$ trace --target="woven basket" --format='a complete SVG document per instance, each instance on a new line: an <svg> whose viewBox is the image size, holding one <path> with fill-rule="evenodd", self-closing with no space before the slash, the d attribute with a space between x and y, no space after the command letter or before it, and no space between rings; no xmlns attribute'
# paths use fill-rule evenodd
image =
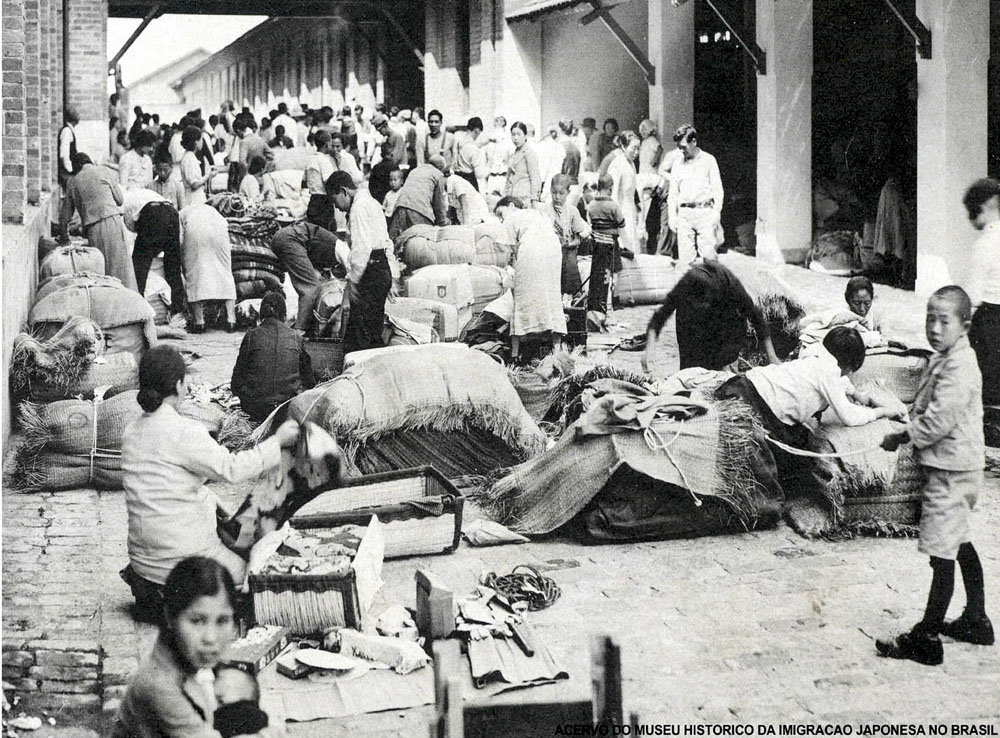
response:
<svg viewBox="0 0 1000 738"><path fill-rule="evenodd" d="M915 525L919 522L921 509L921 494L907 494L873 497L844 498L843 522L850 523L873 521L878 521L902 525Z"/></svg>
<svg viewBox="0 0 1000 738"><path fill-rule="evenodd" d="M344 371L344 349L342 340L338 338L318 338L316 339L306 339L304 343L305 348L310 357L314 374L318 381L325 381L338 376Z"/></svg>
<svg viewBox="0 0 1000 738"><path fill-rule="evenodd" d="M441 473L430 465L416 468L385 472L347 480L336 489L321 494L298 511L292 521L292 526L300 529L331 528L349 524L366 525L373 514L379 517L385 537L385 558L453 552L459 544L464 500L459 492ZM424 501L432 506L442 503L442 514L437 515L414 506L412 501Z"/></svg>
<svg viewBox="0 0 1000 738"><path fill-rule="evenodd" d="M385 539L385 550L384 555L386 559L453 552L457 549L460 540L464 499L459 495L443 495L435 497L425 497L418 500L412 499L395 504L374 506L344 512L299 516L292 519L292 526L301 529L332 528L345 525L364 525L368 523L372 515L376 515L383 527ZM437 515L422 509L420 505L435 505L441 503L441 514Z"/></svg>
<svg viewBox="0 0 1000 738"><path fill-rule="evenodd" d="M908 404L913 402L924 369L928 362L928 356L926 352L913 351L903 355L886 353L867 356L863 365L859 371L851 375L850 379L856 386L873 381L878 381L903 402Z"/></svg>

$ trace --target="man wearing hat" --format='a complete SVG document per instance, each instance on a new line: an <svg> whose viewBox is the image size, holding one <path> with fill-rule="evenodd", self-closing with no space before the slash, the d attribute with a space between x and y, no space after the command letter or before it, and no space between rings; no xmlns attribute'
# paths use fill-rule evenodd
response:
<svg viewBox="0 0 1000 738"><path fill-rule="evenodd" d="M404 138L390 127L388 117L383 113L377 113L372 120L376 131L391 145L391 159L396 168L404 169L407 162L406 144Z"/></svg>

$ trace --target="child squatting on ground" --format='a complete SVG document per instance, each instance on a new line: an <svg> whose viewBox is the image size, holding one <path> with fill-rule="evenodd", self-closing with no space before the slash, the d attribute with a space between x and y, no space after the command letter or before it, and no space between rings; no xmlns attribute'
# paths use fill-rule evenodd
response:
<svg viewBox="0 0 1000 738"><path fill-rule="evenodd" d="M926 335L935 352L922 377L906 429L885 435L881 447L891 452L907 441L912 442L927 479L923 488L918 550L929 555L933 576L924 618L909 631L889 640L876 641L878 653L889 658L906 659L933 666L943 662L943 650L939 634L978 645L991 645L994 641L993 629L985 610L984 572L971 539L969 517L983 483L985 460L981 373L967 335L971 322L971 301L965 290L955 285L937 289L927 304ZM954 588L955 559L959 562L966 593L966 607L958 620L944 622Z"/></svg>
<svg viewBox="0 0 1000 738"><path fill-rule="evenodd" d="M218 706L214 714L214 728L225 738L231 738L232 736L257 734L268 725L268 715L259 708L260 690L256 678L250 674L232 666L221 666L216 670L214 689Z"/></svg>

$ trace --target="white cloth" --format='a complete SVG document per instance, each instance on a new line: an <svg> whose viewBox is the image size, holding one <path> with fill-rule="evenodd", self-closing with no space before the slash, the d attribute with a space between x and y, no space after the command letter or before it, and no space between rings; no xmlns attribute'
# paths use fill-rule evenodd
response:
<svg viewBox="0 0 1000 738"><path fill-rule="evenodd" d="M235 300L236 294L231 265L231 246L227 222L223 216L207 204L189 204L180 213L182 256L188 301L219 300Z"/></svg>
<svg viewBox="0 0 1000 738"><path fill-rule="evenodd" d="M296 169L290 169L266 173L262 176L264 192L273 191L276 198L281 199L299 199L302 195L304 174L302 170Z"/></svg>
<svg viewBox="0 0 1000 738"><path fill-rule="evenodd" d="M542 183L542 191L545 195L545 199L549 199L549 191L552 177L561 172L566 153L566 149L561 142L547 135L543 140L536 145L535 149L538 155L540 176Z"/></svg>
<svg viewBox="0 0 1000 738"><path fill-rule="evenodd" d="M465 179L453 174L447 178L446 187L450 206L456 209L459 225L474 225L484 222L490 214L488 206L482 195Z"/></svg>
<svg viewBox="0 0 1000 738"><path fill-rule="evenodd" d="M305 170L305 179L307 189L310 195L326 195L325 182L336 169L332 157L325 153L320 152L316 152L310 159Z"/></svg>
<svg viewBox="0 0 1000 738"><path fill-rule="evenodd" d="M386 218L391 217L395 209L399 195L398 191L389 190L386 194L383 201L383 208Z"/></svg>
<svg viewBox="0 0 1000 738"><path fill-rule="evenodd" d="M969 277L966 288L975 307L984 302L1000 305L1000 221L987 224L973 246Z"/></svg>
<svg viewBox="0 0 1000 738"><path fill-rule="evenodd" d="M76 139L75 130L72 124L67 123L60 131L59 136L59 156L64 169L68 172L73 172L73 167L71 157L71 145Z"/></svg>
<svg viewBox="0 0 1000 738"><path fill-rule="evenodd" d="M206 481L242 482L256 477L280 463L280 450L277 440L270 438L250 450L232 454L215 442L201 423L181 416L167 403L153 412L143 414L125 429L122 444L123 485L129 521L128 550L132 565L138 575L156 583L163 583L175 564L188 556L205 555L222 545L216 531L216 497L204 485Z"/></svg>
<svg viewBox="0 0 1000 738"><path fill-rule="evenodd" d="M136 233L136 223L143 208L151 202L168 202L166 198L151 190L145 189L133 189L124 192L124 201L122 206L122 213L125 226L130 230Z"/></svg>
<svg viewBox="0 0 1000 738"><path fill-rule="evenodd" d="M260 184L256 176L248 174L242 178L239 188L239 195L245 200L249 202L259 202L262 198L262 193Z"/></svg>
<svg viewBox="0 0 1000 738"><path fill-rule="evenodd" d="M123 190L140 189L148 187L152 182L154 177L152 161L150 157L141 155L135 150L130 150L123 155L119 161L119 183Z"/></svg>
<svg viewBox="0 0 1000 738"><path fill-rule="evenodd" d="M186 152L181 143L182 136L180 131L174 133L170 140L168 147L170 153L174 164L179 165Z"/></svg>
<svg viewBox="0 0 1000 738"><path fill-rule="evenodd" d="M347 276L351 282L358 284L367 268L371 253L378 250L385 250L392 254L393 244L388 235L386 219L382 208L366 188L357 190L349 213L348 222L350 233L350 264Z"/></svg>
<svg viewBox="0 0 1000 738"><path fill-rule="evenodd" d="M753 385L759 395L782 423L793 425L807 422L817 413L831 406L844 426L864 425L878 419L874 409L853 404L847 397L855 391L849 379L842 375L836 359L824 349L815 355L780 364L756 367L746 372L746 377Z"/></svg>
<svg viewBox="0 0 1000 738"><path fill-rule="evenodd" d="M562 256L562 249L551 222L545 214L536 209L511 209L505 215L505 235L501 237L516 250L513 287L514 311L511 327L512 335L519 336L550 331L560 334L567 332L560 287Z"/></svg>
<svg viewBox="0 0 1000 738"><path fill-rule="evenodd" d="M619 234L619 243L622 248L626 248L635 252L639 252L638 211L635 202L637 176L633 163L622 153L613 158L608 168L608 174L613 178L612 198L617 204L625 220L625 225Z"/></svg>

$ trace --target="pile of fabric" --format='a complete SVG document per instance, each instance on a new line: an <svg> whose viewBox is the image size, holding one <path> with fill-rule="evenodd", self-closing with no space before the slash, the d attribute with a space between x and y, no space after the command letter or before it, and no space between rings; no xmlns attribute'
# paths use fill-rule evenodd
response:
<svg viewBox="0 0 1000 738"><path fill-rule="evenodd" d="M475 226L448 226L416 225L406 230L397 238L396 249L401 259L411 271L432 265L465 264L505 267L510 264L512 257L511 246L502 243L503 225L499 223L483 223Z"/></svg>
<svg viewBox="0 0 1000 738"><path fill-rule="evenodd" d="M509 465L539 453L545 447L546 438L526 412L501 367L485 355L456 344L436 343L427 345L383 350L348 368L339 377L297 396L289 403L288 414L300 422L311 420L336 436L354 469L364 474L431 464L448 477L484 474L499 467ZM266 424L259 429L258 437L267 432Z"/></svg>
<svg viewBox="0 0 1000 738"><path fill-rule="evenodd" d="M477 500L491 518L524 535L539 535L551 532L577 518L596 538L619 539L705 534L755 529L773 525L780 517L781 501L769 498L764 487L755 480L752 454L753 440L760 431L752 411L740 402L708 402L679 396L657 395L642 387L620 382L613 384L592 383L583 390L582 413L552 448L523 464L491 474L476 494Z"/></svg>
<svg viewBox="0 0 1000 738"><path fill-rule="evenodd" d="M270 240L256 237L236 236L230 230L232 267L233 275L236 288L237 300L256 299L261 298L269 291L279 291L283 289L284 271L277 256L269 246Z"/></svg>

